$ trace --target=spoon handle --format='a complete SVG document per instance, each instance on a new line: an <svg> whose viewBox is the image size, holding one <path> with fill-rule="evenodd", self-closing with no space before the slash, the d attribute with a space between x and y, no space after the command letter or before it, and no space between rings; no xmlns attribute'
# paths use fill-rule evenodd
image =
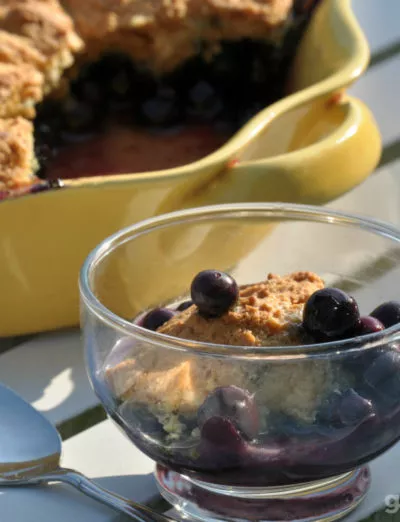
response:
<svg viewBox="0 0 400 522"><path fill-rule="evenodd" d="M88 496L110 507L130 516L138 522L177 522L176 520L158 513L147 507L126 499L99 486L80 473L69 469L61 468L53 473L46 473L45 478L46 481L57 481L69 484Z"/></svg>

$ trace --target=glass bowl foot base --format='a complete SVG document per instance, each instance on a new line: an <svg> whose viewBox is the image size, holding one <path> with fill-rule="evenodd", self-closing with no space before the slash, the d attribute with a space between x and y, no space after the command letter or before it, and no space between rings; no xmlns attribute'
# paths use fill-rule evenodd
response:
<svg viewBox="0 0 400 522"><path fill-rule="evenodd" d="M269 522L283 521L290 522L332 521L342 518L356 508L366 495L370 484L370 474L368 465L344 474L326 479L288 486L258 488L252 487L228 487L195 480L157 464L156 477L159 489L163 497L185 518L211 522L222 522L227 520Z"/></svg>

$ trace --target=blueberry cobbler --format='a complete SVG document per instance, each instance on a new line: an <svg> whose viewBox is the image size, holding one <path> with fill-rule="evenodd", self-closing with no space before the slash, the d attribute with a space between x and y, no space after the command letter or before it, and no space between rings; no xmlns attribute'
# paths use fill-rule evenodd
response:
<svg viewBox="0 0 400 522"><path fill-rule="evenodd" d="M62 186L60 179L165 169L195 161L220 147L245 121L259 110L283 96L286 78L297 44L316 4L316 0L55 0L2 0L0 7L0 199Z"/></svg>
<svg viewBox="0 0 400 522"><path fill-rule="evenodd" d="M171 306L152 309L136 319L137 325L162 335L158 337L186 343L186 351L163 348L151 343L128 338L120 338L106 360L101 377L112 392L114 404L110 409L112 415L141 449L166 469L178 471L186 476L214 483L247 486L272 486L305 482L348 472L386 450L400 436L400 352L397 343L364 344L367 334L384 335L386 329L400 322L400 302L388 302L379 306L367 316L361 316L356 300L338 288L325 287L322 279L313 272L296 272L283 276L269 274L265 281L239 286L230 275L216 270L205 270L194 277L189 298ZM211 350L217 346L229 348L229 356ZM241 355L235 358L235 346ZM208 353L203 346L212 347Z"/></svg>

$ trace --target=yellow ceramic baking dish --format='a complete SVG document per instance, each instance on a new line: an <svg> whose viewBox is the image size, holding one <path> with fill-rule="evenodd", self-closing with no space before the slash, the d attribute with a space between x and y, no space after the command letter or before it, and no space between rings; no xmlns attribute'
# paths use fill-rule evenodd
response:
<svg viewBox="0 0 400 522"><path fill-rule="evenodd" d="M366 70L369 56L368 46L352 12L350 0L322 0L310 23L299 47L291 76L288 96L259 113L221 148L202 160L174 169L149 173L77 179L65 182L66 188L3 201L0 205L0 226L1 248L0 336L23 334L76 325L78 321L78 271L89 251L106 236L121 228L148 217L182 208L226 202L277 201L316 204L323 204L338 197L364 180L376 166L381 152L380 136L375 122L367 107L360 101L346 95L344 90Z"/></svg>

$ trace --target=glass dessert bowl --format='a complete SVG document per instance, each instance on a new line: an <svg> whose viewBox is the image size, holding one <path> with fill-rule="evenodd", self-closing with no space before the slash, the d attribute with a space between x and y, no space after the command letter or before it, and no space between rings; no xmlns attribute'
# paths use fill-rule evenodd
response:
<svg viewBox="0 0 400 522"><path fill-rule="evenodd" d="M127 228L104 241L90 254L81 272L82 323L89 377L108 414L140 450L157 462L156 475L161 494L184 514L202 520L332 520L346 515L363 500L371 480L367 463L393 445L400 438L400 305L397 301L395 280L400 274L398 259L400 232L382 223L314 207L274 204L244 204L207 207L164 215Z"/></svg>

